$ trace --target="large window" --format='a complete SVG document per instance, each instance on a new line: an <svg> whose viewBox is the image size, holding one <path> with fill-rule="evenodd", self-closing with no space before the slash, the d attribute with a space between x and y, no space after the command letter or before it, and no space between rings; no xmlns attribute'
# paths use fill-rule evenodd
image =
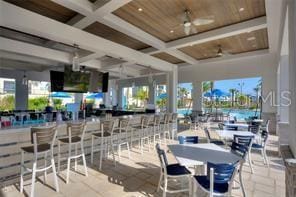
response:
<svg viewBox="0 0 296 197"><path fill-rule="evenodd" d="M28 83L28 89L29 93L28 100L28 109L31 110L44 110L47 105L48 105L50 92L50 84L49 82L39 81L35 81L29 80Z"/></svg>
<svg viewBox="0 0 296 197"><path fill-rule="evenodd" d="M4 78L0 78L0 111L4 111L13 110L15 109L15 81L14 79Z"/></svg>
<svg viewBox="0 0 296 197"><path fill-rule="evenodd" d="M207 81L203 82L203 106L204 110L211 113L215 113L216 111L220 111L238 119L243 120L253 116L259 117L261 109L261 100L260 102L261 94L262 79L259 77L255 78L247 78L226 80L212 81Z"/></svg>
<svg viewBox="0 0 296 197"><path fill-rule="evenodd" d="M187 114L191 112L192 108L192 95L191 97L192 89L192 83L182 83L178 84L178 90L177 94L178 98L177 103L178 101L178 113L181 114Z"/></svg>
<svg viewBox="0 0 296 197"><path fill-rule="evenodd" d="M159 85L157 85L156 88L156 109L161 112L165 112L166 111L167 97L167 86L163 84Z"/></svg>
<svg viewBox="0 0 296 197"><path fill-rule="evenodd" d="M143 109L145 108L146 100L148 99L149 87L147 86L138 86L134 87L127 87L123 88L123 90L122 105L124 109Z"/></svg>

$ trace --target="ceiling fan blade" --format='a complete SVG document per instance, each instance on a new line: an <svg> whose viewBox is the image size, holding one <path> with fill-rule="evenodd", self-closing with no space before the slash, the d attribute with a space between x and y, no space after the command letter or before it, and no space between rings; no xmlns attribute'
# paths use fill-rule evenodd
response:
<svg viewBox="0 0 296 197"><path fill-rule="evenodd" d="M191 26L184 26L184 32L187 36L188 35L190 34Z"/></svg>
<svg viewBox="0 0 296 197"><path fill-rule="evenodd" d="M212 18L198 18L194 20L193 23L194 25L198 26L210 24L214 22L214 19Z"/></svg>

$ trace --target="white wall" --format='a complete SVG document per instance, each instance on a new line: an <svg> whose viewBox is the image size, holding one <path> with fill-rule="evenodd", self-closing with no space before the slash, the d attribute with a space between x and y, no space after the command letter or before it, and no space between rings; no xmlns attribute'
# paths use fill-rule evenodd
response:
<svg viewBox="0 0 296 197"><path fill-rule="evenodd" d="M263 96L271 92L274 92L276 98L277 72L277 65L273 55L269 54L264 55L251 57L247 57L239 59L231 60L227 60L219 62L207 63L191 66L183 67L179 68L179 83L192 82L199 82L213 80L237 79L239 78L262 77L262 90ZM276 107L272 106L269 102L264 104L263 105L263 112L272 113L276 113Z"/></svg>

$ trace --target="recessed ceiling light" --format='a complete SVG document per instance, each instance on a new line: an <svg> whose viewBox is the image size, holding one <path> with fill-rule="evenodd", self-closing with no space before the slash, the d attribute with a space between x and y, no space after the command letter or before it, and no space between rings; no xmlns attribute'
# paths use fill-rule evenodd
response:
<svg viewBox="0 0 296 197"><path fill-rule="evenodd" d="M250 41L257 39L253 36L252 37L248 37L247 40Z"/></svg>
<svg viewBox="0 0 296 197"><path fill-rule="evenodd" d="M138 8L138 11L141 12L144 10L142 8Z"/></svg>
<svg viewBox="0 0 296 197"><path fill-rule="evenodd" d="M243 7L238 10L241 12L243 12L245 9Z"/></svg>
<svg viewBox="0 0 296 197"><path fill-rule="evenodd" d="M174 30L170 30L170 33L174 33Z"/></svg>

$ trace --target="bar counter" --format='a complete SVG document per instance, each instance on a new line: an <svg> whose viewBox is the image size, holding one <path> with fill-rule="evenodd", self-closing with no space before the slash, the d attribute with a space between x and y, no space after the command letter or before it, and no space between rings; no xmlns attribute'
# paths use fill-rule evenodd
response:
<svg viewBox="0 0 296 197"><path fill-rule="evenodd" d="M2 127L0 130L0 187L9 184L17 183L19 181L20 169L20 161L21 157L20 153L21 147L33 145L31 144L30 129L31 127L42 126L42 125L27 125L25 126L20 126ZM89 118L85 119L86 123L86 130L84 138L84 148L86 155L90 155L91 145L91 133L100 131L100 122L106 119L104 118L99 118ZM63 137L67 137L67 132L66 121L57 123L57 138ZM130 124L136 124L140 123L140 119L141 115L130 115L126 116L112 117L113 119L124 118L130 117ZM31 166L32 155L26 153L25 158L25 163ZM67 154L68 149L65 145L61 145L61 154ZM56 148L57 140L54 149L55 161L57 161L57 146ZM150 116L154 114L146 114ZM51 122L46 124L52 124Z"/></svg>

